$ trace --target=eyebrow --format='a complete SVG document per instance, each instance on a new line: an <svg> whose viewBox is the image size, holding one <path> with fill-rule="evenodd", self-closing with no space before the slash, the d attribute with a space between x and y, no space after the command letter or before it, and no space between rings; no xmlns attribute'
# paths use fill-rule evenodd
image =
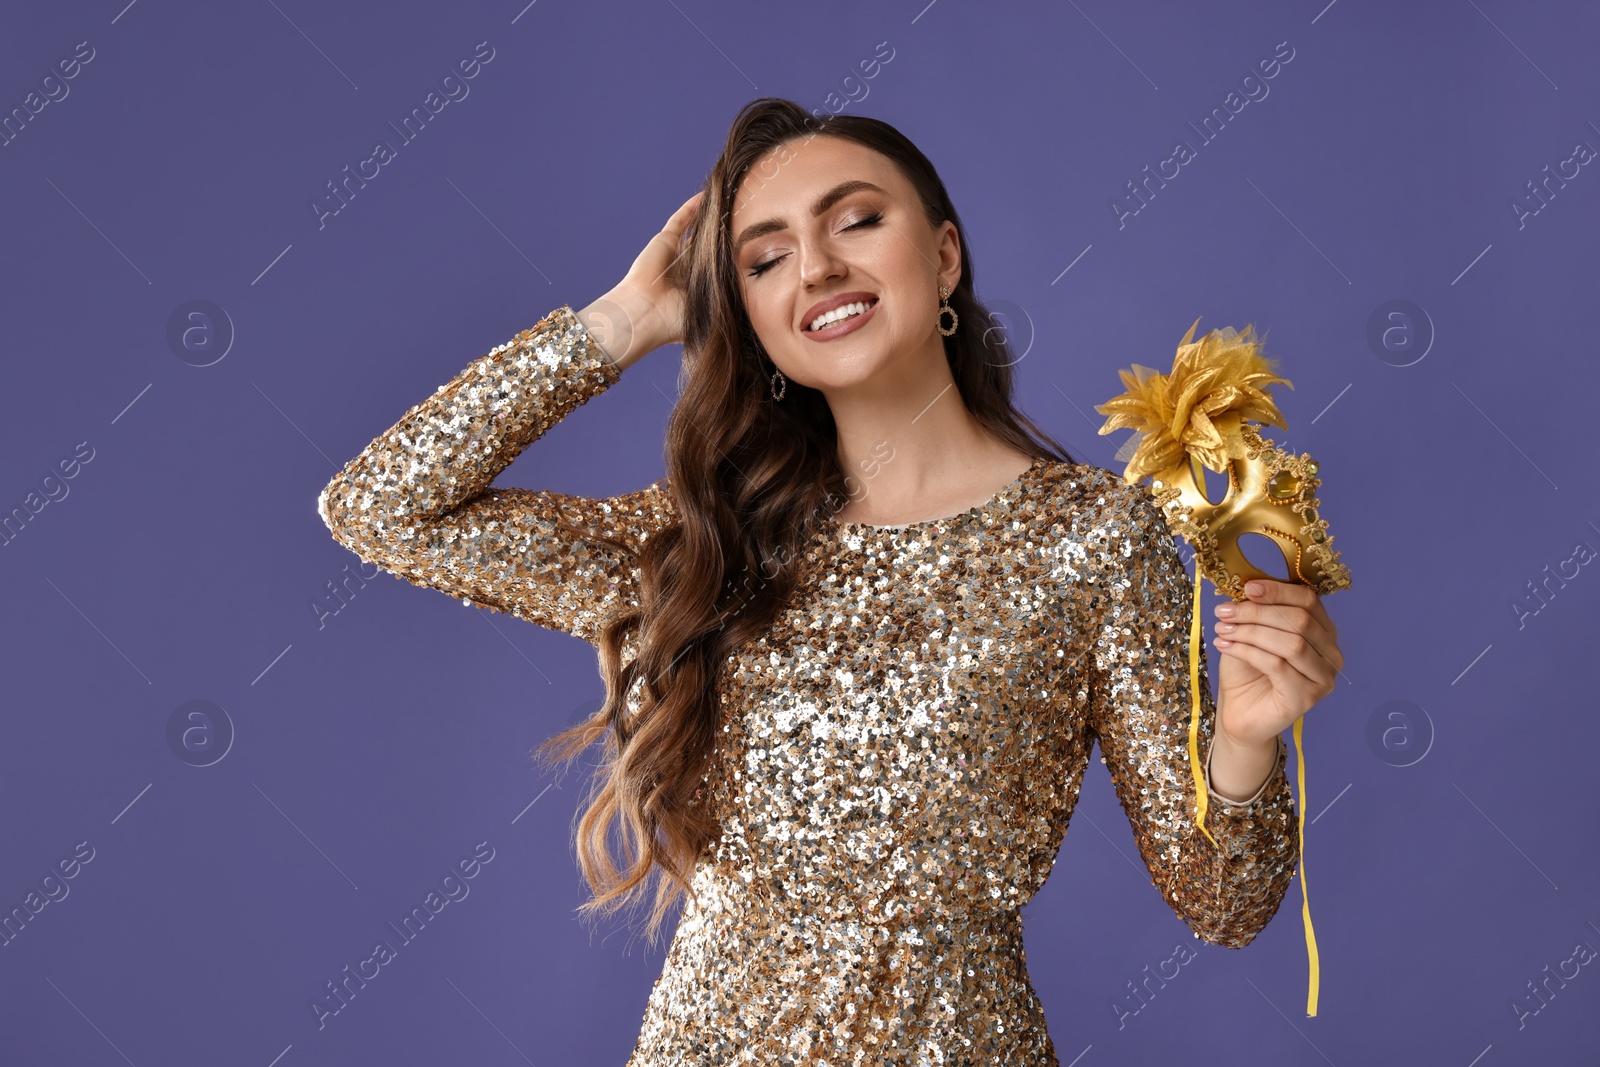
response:
<svg viewBox="0 0 1600 1067"><path fill-rule="evenodd" d="M812 217L820 215L846 196L859 191L871 191L886 195L885 190L866 180L854 179L841 182L820 196L811 207ZM734 242L733 251L735 256L747 242L762 236L785 229L787 224L780 218L770 218L746 227Z"/></svg>

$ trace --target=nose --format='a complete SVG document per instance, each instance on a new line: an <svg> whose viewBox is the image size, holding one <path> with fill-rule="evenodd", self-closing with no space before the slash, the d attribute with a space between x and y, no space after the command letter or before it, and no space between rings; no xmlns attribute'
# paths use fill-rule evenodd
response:
<svg viewBox="0 0 1600 1067"><path fill-rule="evenodd" d="M815 287L843 274L843 265L827 242L808 242L803 242L799 253L800 261L800 273L803 284L809 287Z"/></svg>

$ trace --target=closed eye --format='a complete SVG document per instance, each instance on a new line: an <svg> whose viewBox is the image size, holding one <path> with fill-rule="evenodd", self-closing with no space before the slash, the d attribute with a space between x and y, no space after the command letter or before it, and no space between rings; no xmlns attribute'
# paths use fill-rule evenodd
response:
<svg viewBox="0 0 1600 1067"><path fill-rule="evenodd" d="M880 211L864 218L857 222L845 227L846 231L873 226L881 222L884 216ZM749 273L748 277L758 277L787 256L779 256L754 266Z"/></svg>

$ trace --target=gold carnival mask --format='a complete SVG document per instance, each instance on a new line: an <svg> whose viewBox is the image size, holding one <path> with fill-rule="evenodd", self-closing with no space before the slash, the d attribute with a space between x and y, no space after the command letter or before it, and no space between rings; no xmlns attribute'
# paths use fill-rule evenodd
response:
<svg viewBox="0 0 1600 1067"><path fill-rule="evenodd" d="M1350 587L1349 572L1332 548L1327 521L1318 514L1319 465L1308 455L1290 455L1262 436L1252 421L1288 428L1268 389L1273 384L1293 385L1274 373L1275 363L1263 357L1252 327L1214 330L1193 343L1198 318L1180 342L1171 374L1163 375L1140 365L1119 373L1128 391L1095 409L1108 418L1100 434L1131 427L1137 434L1116 456L1128 460L1123 479L1130 484L1146 477L1171 526L1193 546L1201 568L1218 590L1236 600L1245 600L1243 585L1251 578L1274 578L1249 562L1238 544L1242 534L1261 534L1277 546L1287 564L1289 578L1325 594ZM1205 467L1227 476L1227 493L1214 504L1205 493Z"/></svg>
<svg viewBox="0 0 1600 1067"><path fill-rule="evenodd" d="M1287 564L1289 578L1325 594L1350 587L1350 574L1332 547L1327 521L1320 516L1318 465L1309 455L1292 456L1259 434L1256 422L1288 428L1268 389L1274 384L1293 385L1275 373L1275 363L1263 357L1252 326L1214 330L1194 342L1197 318L1179 344L1171 372L1164 375L1138 364L1119 374L1127 391L1095 409L1108 417L1100 435L1128 427L1137 431L1115 457L1128 463L1123 476L1128 485L1150 477L1150 489L1174 532L1184 537L1195 550L1196 568L1190 636L1191 711L1188 746L1197 799L1196 823L1205 836L1217 844L1204 823L1209 800L1197 745L1200 712L1201 576L1209 577L1218 591L1236 600L1247 600L1243 585L1252 578L1274 578L1249 562L1238 544L1241 535L1261 534L1277 547ZM1293 725L1297 762L1302 911L1310 970L1306 1015L1317 1015L1320 965L1308 902L1304 897L1305 768L1301 716ZM1227 494L1214 504L1205 491L1204 468L1227 475Z"/></svg>

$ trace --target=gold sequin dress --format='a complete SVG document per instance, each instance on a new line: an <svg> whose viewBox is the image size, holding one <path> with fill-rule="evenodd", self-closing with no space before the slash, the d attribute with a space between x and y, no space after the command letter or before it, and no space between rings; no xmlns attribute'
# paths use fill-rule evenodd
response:
<svg viewBox="0 0 1600 1067"><path fill-rule="evenodd" d="M1212 793L1207 822L1220 850L1194 828L1195 791L1187 753L1189 580L1164 519L1145 491L1099 468L1042 458L985 504L946 519L881 528L825 517L798 560L803 573L791 602L771 630L730 657L719 677L722 727L708 780L722 832L695 869L698 902L685 905L627 1067L750 1064L1038 1066L1058 1063L1026 965L1019 911L1051 874L1096 739L1155 889L1201 939L1237 949L1249 943L1276 912L1294 872L1298 847L1281 737L1276 766L1254 798L1236 804ZM631 554L552 527L557 516L638 546L675 516L668 480L609 499L490 485L496 475L552 425L621 377L567 305L474 361L351 460L320 493L317 510L340 543L405 580L593 642L605 617L637 595ZM1205 686L1199 750L1208 758L1216 710Z"/></svg>

